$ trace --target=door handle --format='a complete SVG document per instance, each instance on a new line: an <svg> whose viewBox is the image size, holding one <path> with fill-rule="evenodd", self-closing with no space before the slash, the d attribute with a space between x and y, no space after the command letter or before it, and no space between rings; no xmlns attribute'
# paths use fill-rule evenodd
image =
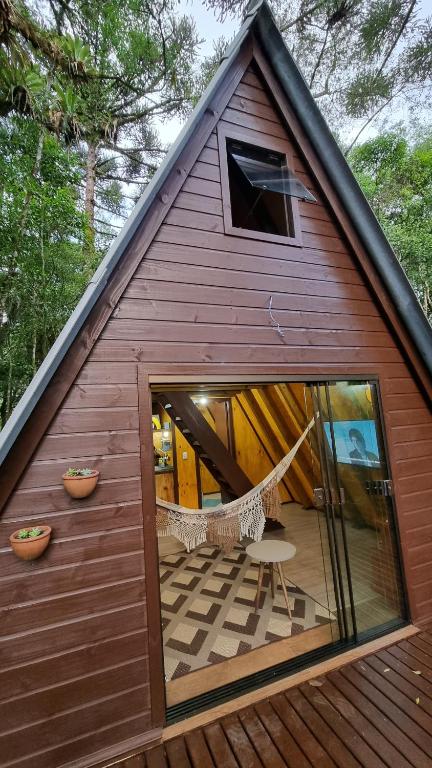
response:
<svg viewBox="0 0 432 768"><path fill-rule="evenodd" d="M338 491L335 489L331 489L330 496L330 500L328 494L325 488L314 488L313 493L314 503L317 508L323 508L331 499L331 503L336 504L345 504L345 492L343 487L340 487Z"/></svg>
<svg viewBox="0 0 432 768"><path fill-rule="evenodd" d="M393 495L393 487L392 482L389 478L385 480L374 480L365 482L365 488L368 495L385 496L389 497Z"/></svg>
<svg viewBox="0 0 432 768"><path fill-rule="evenodd" d="M313 497L315 506L320 509L324 507L327 502L327 496L326 492L324 488L315 488L313 491Z"/></svg>

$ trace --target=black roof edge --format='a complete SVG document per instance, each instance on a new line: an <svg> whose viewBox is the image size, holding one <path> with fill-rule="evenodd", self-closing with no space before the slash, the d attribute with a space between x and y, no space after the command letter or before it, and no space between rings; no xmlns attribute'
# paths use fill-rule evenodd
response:
<svg viewBox="0 0 432 768"><path fill-rule="evenodd" d="M228 48L214 76L199 100L192 113L155 174L93 276L83 295L27 388L0 433L0 466L1 466L37 404L103 291L117 265L168 177L201 120L202 116L210 106L215 93L233 59L244 41L256 15L252 12L247 14L239 31Z"/></svg>
<svg viewBox="0 0 432 768"><path fill-rule="evenodd" d="M348 215L371 261L375 267L395 306L429 374L432 379L432 328L401 265L391 247L335 139L327 125L304 79L296 65L283 40L267 2L263 2L255 19L254 31L271 64L294 111Z"/></svg>

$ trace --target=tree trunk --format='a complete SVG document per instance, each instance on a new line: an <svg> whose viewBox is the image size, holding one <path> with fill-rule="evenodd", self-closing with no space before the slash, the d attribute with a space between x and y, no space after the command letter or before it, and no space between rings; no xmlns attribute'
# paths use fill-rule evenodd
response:
<svg viewBox="0 0 432 768"><path fill-rule="evenodd" d="M91 250L94 246L95 236L94 218L95 220L95 192L96 174L97 148L96 144L89 142L88 147L86 167L85 203L85 213L87 214L88 222L88 233L87 237L88 245Z"/></svg>

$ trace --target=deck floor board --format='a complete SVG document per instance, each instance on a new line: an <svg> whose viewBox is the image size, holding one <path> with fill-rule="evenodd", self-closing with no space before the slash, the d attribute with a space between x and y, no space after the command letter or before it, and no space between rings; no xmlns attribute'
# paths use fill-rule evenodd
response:
<svg viewBox="0 0 432 768"><path fill-rule="evenodd" d="M144 753L144 768L420 768L429 768L432 764L432 631L428 629L331 671L321 677L309 680L263 699L215 721L187 731ZM126 761L120 768L130 768Z"/></svg>
<svg viewBox="0 0 432 768"><path fill-rule="evenodd" d="M205 737L214 761L217 766L224 766L227 768L238 768L239 764L235 758L230 746L220 724L218 723L214 723L205 727L204 730Z"/></svg>
<svg viewBox="0 0 432 768"><path fill-rule="evenodd" d="M208 768L215 768L216 765L212 758L204 737L202 730L195 730L185 735L185 740L188 752L193 768L201 768L201 766L208 766Z"/></svg>
<svg viewBox="0 0 432 768"><path fill-rule="evenodd" d="M255 710L271 738L274 744L276 744L279 751L287 766L295 768L311 768L312 764L302 751L289 729L287 729L268 700L255 705Z"/></svg>

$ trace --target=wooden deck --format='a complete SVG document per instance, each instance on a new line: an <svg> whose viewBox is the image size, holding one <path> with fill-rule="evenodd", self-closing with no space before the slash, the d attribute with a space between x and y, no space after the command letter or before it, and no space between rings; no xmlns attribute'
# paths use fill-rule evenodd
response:
<svg viewBox="0 0 432 768"><path fill-rule="evenodd" d="M304 683L262 700L236 712L171 739L122 763L122 768L251 768L335 768L430 768L432 764L432 627L406 639Z"/></svg>

